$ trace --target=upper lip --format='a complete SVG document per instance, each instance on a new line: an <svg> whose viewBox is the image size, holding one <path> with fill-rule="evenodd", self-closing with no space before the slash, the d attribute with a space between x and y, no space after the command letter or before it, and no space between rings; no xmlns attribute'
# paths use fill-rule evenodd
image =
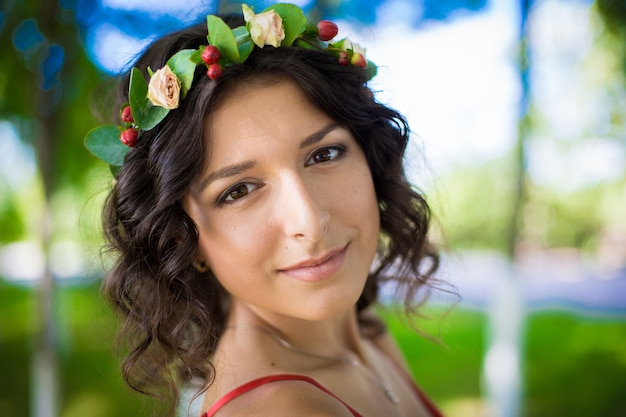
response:
<svg viewBox="0 0 626 417"><path fill-rule="evenodd" d="M347 243L345 246L329 251L318 257L305 259L306 260L301 261L280 269L282 271L297 269L301 268L314 267L322 264L326 262L335 256L343 251L347 247Z"/></svg>

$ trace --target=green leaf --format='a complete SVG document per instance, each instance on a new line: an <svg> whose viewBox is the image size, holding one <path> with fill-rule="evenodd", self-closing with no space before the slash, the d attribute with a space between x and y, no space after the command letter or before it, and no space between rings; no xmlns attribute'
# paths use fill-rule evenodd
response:
<svg viewBox="0 0 626 417"><path fill-rule="evenodd" d="M246 60L254 48L254 44L251 39L250 34L246 26L240 26L232 30L232 32L235 38L239 52L240 60L242 63Z"/></svg>
<svg viewBox="0 0 626 417"><path fill-rule="evenodd" d="M141 129L145 130L149 130L153 128L158 124L166 117L170 110L159 106L153 106L148 100L147 102L148 104L144 111L143 116L142 122Z"/></svg>
<svg viewBox="0 0 626 417"><path fill-rule="evenodd" d="M318 27L315 23L307 21L306 28L304 34L305 35L309 37L317 39L319 35L319 31Z"/></svg>
<svg viewBox="0 0 626 417"><path fill-rule="evenodd" d="M274 10L282 19L285 37L281 43L281 46L291 46L295 39L307 29L307 20L302 11L299 7L292 4L280 3L271 6L264 10L265 11Z"/></svg>
<svg viewBox="0 0 626 417"><path fill-rule="evenodd" d="M233 32L227 24L223 20L218 17L210 14L207 18L208 40L210 45L216 46L219 50L221 55L233 62L238 63L242 62L240 59L239 50Z"/></svg>
<svg viewBox="0 0 626 417"><path fill-rule="evenodd" d="M143 118L148 101L147 97L148 85L144 78L144 77L140 70L135 67L131 71L129 89L129 102L135 123L138 126L143 127Z"/></svg>
<svg viewBox="0 0 626 417"><path fill-rule="evenodd" d="M338 55L340 51L336 49L336 53L333 49L326 49L326 44L318 39L314 39L306 37L299 37L294 41L293 45L300 48L309 49L325 50L330 54L339 56Z"/></svg>
<svg viewBox="0 0 626 417"><path fill-rule="evenodd" d="M375 77L377 74L377 67L375 63L369 60L367 60L367 64L366 68L368 79L368 81Z"/></svg>
<svg viewBox="0 0 626 417"><path fill-rule="evenodd" d="M192 49L187 49L179 51L170 58L166 63L177 77L181 83L181 100L185 96L187 92L191 87L193 80L196 64L191 59L192 56L196 51Z"/></svg>
<svg viewBox="0 0 626 417"><path fill-rule="evenodd" d="M88 132L85 138L84 143L85 147L95 156L112 166L121 166L124 161L124 157L130 148L122 143L119 138L120 130L117 126L111 125L104 125L95 128Z"/></svg>
<svg viewBox="0 0 626 417"><path fill-rule="evenodd" d="M149 130L153 128L168 114L169 110L159 106L154 106L149 100L147 96L148 88L148 84L145 80L143 75L140 70L135 67L131 71L129 90L129 100L135 124L140 128L144 130Z"/></svg>
<svg viewBox="0 0 626 417"><path fill-rule="evenodd" d="M113 177L116 178L117 176L117 174L121 168L122 167L118 166L109 165L110 171Z"/></svg>
<svg viewBox="0 0 626 417"><path fill-rule="evenodd" d="M205 46L201 46L200 48L196 50L191 54L190 59L194 64L199 65L200 65L204 63L201 56Z"/></svg>
<svg viewBox="0 0 626 417"><path fill-rule="evenodd" d="M352 51L352 43L348 38L344 38L340 40L332 43L329 43L329 48L336 49L342 51L349 52L347 51Z"/></svg>

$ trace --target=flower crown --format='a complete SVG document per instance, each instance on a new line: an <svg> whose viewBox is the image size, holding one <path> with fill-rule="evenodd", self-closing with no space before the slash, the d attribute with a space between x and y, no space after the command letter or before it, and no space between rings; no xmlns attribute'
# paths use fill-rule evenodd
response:
<svg viewBox="0 0 626 417"><path fill-rule="evenodd" d="M336 57L340 64L364 68L369 81L376 73L376 66L365 58L365 49L347 38L328 44L338 33L337 24L323 19L316 25L308 21L299 6L283 3L273 5L256 15L246 4L241 5L246 25L232 29L220 18L214 15L207 15L208 45L196 49L184 49L173 55L164 66L156 71L147 68L150 78L148 83L139 69L135 67L130 72L129 102L122 106L120 113L122 126L106 125L97 127L88 132L85 138L85 146L92 154L106 162L114 169L122 165L126 154L136 143L139 130L150 130L162 121L170 111L176 109L191 87L197 65L206 65L208 78L217 79L230 66L244 62L256 46L260 48L270 45L275 48L291 46L323 50Z"/></svg>

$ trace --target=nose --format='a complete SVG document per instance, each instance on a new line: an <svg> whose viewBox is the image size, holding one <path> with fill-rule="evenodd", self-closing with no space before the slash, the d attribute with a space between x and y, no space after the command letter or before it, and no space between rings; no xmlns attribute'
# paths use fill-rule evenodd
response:
<svg viewBox="0 0 626 417"><path fill-rule="evenodd" d="M304 241L319 242L326 232L330 219L330 214L325 205L323 185L309 181L296 174L284 175L282 182L278 210L276 211L283 225L285 234L289 237Z"/></svg>

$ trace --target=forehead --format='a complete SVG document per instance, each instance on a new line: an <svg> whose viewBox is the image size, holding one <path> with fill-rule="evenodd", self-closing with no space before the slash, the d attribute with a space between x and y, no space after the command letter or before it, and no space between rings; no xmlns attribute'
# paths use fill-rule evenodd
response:
<svg viewBox="0 0 626 417"><path fill-rule="evenodd" d="M251 150L283 145L297 141L333 120L309 101L296 83L288 79L281 79L275 82L263 84L258 82L240 84L231 89L214 111L206 117L204 125L204 138L208 152L207 165L229 156L222 153L250 153Z"/></svg>

